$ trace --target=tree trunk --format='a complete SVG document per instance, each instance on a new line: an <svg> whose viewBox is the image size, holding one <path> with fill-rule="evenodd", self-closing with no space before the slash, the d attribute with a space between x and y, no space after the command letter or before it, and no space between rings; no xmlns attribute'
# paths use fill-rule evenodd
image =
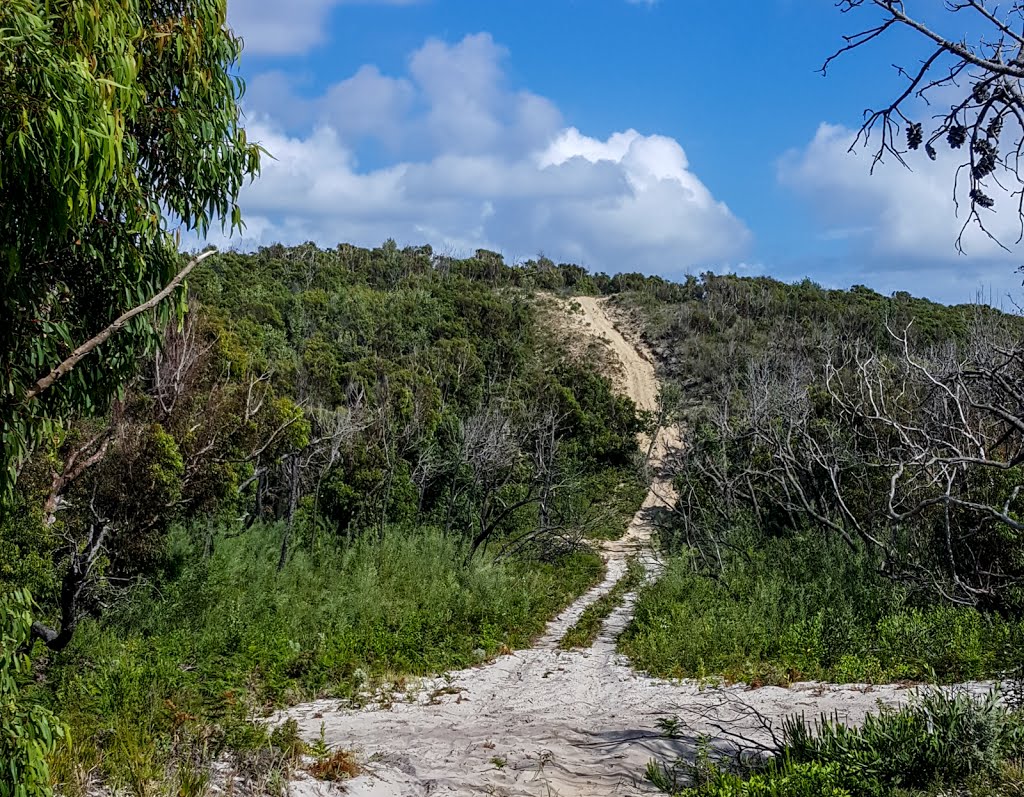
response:
<svg viewBox="0 0 1024 797"><path fill-rule="evenodd" d="M289 479L290 485L289 504L285 531L282 542L277 568L278 573L282 572L286 564L288 558L290 539L293 529L295 513L297 509L299 486L299 476L300 470L298 453L290 456L289 471Z"/></svg>

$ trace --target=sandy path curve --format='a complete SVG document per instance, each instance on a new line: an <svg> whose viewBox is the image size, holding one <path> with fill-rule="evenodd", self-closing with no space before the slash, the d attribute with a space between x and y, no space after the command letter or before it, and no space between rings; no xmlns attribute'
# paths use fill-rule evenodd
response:
<svg viewBox="0 0 1024 797"><path fill-rule="evenodd" d="M278 714L274 720L297 719L302 737L313 741L322 731L328 746L357 751L367 772L345 784L345 792L356 797L388 797L429 795L577 795L591 797L649 792L641 776L651 757L665 759L693 749L694 737L668 741L656 732L656 717L678 714L697 732L717 735L720 722L740 722L757 735L756 720L740 720L749 705L774 720L794 711L840 713L855 721L874 708L878 699L899 699L898 687L834 687L811 684L746 691L741 687L708 690L693 682L671 682L640 676L615 649L616 639L632 617L633 594L609 617L593 647L582 651L558 651L557 642L588 605L609 589L623 573L628 555L638 552L650 573L658 568L649 544L654 511L674 498L671 481L659 466L679 440L670 430L660 430L652 448L652 489L622 539L606 544L607 577L551 622L535 647L504 656L489 664L428 679L386 704L354 710L330 699L308 703ZM622 366L618 387L645 410L657 409L658 383L651 357L631 346L616 329L602 299L577 298L582 314L565 311L580 333L603 338ZM336 792L338 787L304 778L290 785L296 797Z"/></svg>

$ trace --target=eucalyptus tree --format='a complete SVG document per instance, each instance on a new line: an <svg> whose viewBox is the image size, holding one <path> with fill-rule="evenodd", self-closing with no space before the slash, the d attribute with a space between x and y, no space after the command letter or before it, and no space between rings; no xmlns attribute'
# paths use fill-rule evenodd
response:
<svg viewBox="0 0 1024 797"><path fill-rule="evenodd" d="M226 25L226 0L5 0L0 5L0 264L0 500L8 501L26 456L44 441L56 441L69 418L103 411L135 368L140 356L156 347L159 328L184 309L185 293L178 287L200 258L184 263L178 252L181 231L206 232L214 222L233 230L242 224L237 198L241 186L258 172L261 148L245 139L238 102L245 87L234 71L243 42Z"/></svg>

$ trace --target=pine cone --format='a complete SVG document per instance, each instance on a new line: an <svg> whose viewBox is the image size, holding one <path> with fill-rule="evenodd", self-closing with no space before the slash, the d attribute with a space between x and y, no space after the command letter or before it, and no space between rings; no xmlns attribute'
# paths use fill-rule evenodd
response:
<svg viewBox="0 0 1024 797"><path fill-rule="evenodd" d="M907 143L910 150L917 150L920 146L923 140L923 131L921 123L910 123L907 128Z"/></svg>
<svg viewBox="0 0 1024 797"><path fill-rule="evenodd" d="M969 196L973 203L984 208L988 209L992 208L994 204L994 200L978 189L971 189Z"/></svg>

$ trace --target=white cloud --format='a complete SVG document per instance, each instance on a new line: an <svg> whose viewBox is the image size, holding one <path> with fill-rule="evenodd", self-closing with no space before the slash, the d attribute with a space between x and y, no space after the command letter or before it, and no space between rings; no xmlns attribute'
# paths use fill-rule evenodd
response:
<svg viewBox="0 0 1024 797"><path fill-rule="evenodd" d="M407 116L415 97L415 89L408 80L391 78L384 75L373 65L361 67L352 77L330 87L323 99L331 125L343 135L351 135L377 137L393 145L398 145L401 122Z"/></svg>
<svg viewBox="0 0 1024 797"><path fill-rule="evenodd" d="M936 161L928 160L923 151L907 155L908 169L891 159L870 171L874 150L862 148L849 152L856 133L845 127L822 123L806 148L786 153L779 165L779 179L808 199L826 228L824 236L833 239L858 240L870 254L894 257L956 259L955 243L967 217L966 181L961 180L959 217L953 194L954 176L963 154L939 146ZM1015 204L1009 208L1005 197L1000 197L1004 212L983 212L986 225L1003 243L1012 244L1020 233ZM963 245L970 260L1007 259L1011 257L972 223L964 234Z"/></svg>
<svg viewBox="0 0 1024 797"><path fill-rule="evenodd" d="M331 126L351 143L365 137L383 144L396 155L423 157L437 151L475 153L499 151L521 155L552 139L564 126L559 110L547 99L528 91L507 88L502 63L509 53L484 32L450 45L432 37L408 58L408 76L385 76L375 65L363 65L354 75L329 87L324 94L311 99L300 94L298 81L277 69L250 78L243 104L248 113L268 115L290 132L305 130L313 123Z"/></svg>
<svg viewBox="0 0 1024 797"><path fill-rule="evenodd" d="M437 39L430 39L409 58L409 72L418 89L426 111L418 130L424 131L435 147L442 150L480 153L497 151L521 153L538 141L550 138L561 126L561 115L549 100L526 91L511 91L506 86L502 64L509 52L496 43L488 32L467 36L457 44L451 45Z"/></svg>
<svg viewBox="0 0 1024 797"><path fill-rule="evenodd" d="M391 78L370 65L311 100L297 96L285 76L272 72L254 79L247 100L248 132L276 157L265 161L261 178L244 192L241 201L249 222L246 244L314 240L330 246L342 240L372 246L387 238L463 251L480 246L502 251L509 257L532 256L542 249L552 257L612 270L635 269L664 272L741 257L751 237L747 229L691 170L684 150L675 139L628 130L601 140L564 125L558 109L544 97L507 86L502 63L508 54L485 33L452 44L431 40L410 56L408 74ZM358 162L362 144L369 139L392 153L389 159L365 169Z"/></svg>
<svg viewBox="0 0 1024 797"><path fill-rule="evenodd" d="M323 42L328 15L334 7L345 4L390 5L399 6L416 4L419 0L228 0L228 13L229 23L236 32L245 39L246 53L264 55L294 55L303 53Z"/></svg>
<svg viewBox="0 0 1024 797"><path fill-rule="evenodd" d="M778 180L806 199L820 228L810 234L844 251L832 264L832 274L816 272L823 281L843 287L852 283L865 283L880 291L905 290L939 300L955 302L971 301L979 290L992 291L996 297L1020 294L1020 278L1016 272L1022 253L1016 242L1021 230L1014 200L1000 191L995 212L981 210L988 231L1013 251L1007 252L972 223L964 233L962 243L966 254L957 254L956 241L965 223L968 204L966 180L958 187L959 213L953 197L955 175L963 154L939 146L936 161L929 160L923 151L908 153L909 170L891 158L871 171L874 148L850 150L856 132L848 128L822 123L806 147L788 152L778 163Z"/></svg>

